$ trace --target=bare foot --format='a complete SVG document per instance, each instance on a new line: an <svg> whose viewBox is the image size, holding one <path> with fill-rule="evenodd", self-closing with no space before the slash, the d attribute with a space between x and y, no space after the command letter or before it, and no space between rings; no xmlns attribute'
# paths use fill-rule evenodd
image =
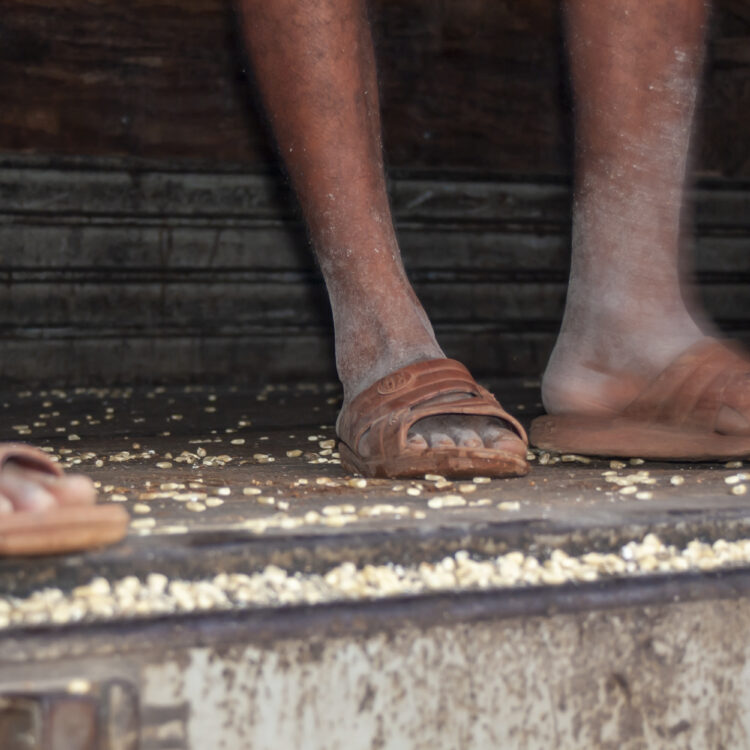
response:
<svg viewBox="0 0 750 750"><path fill-rule="evenodd" d="M83 475L68 475L60 477L26 466L11 460L5 463L0 470L0 514L41 512L51 510L59 506L82 505L93 505L96 500L96 490L91 480Z"/></svg>
<svg viewBox="0 0 750 750"><path fill-rule="evenodd" d="M420 361L446 358L435 340L430 323L404 279L392 282L390 304L383 305L376 316L364 319L361 313L361 306L350 306L348 319L340 319L336 326L337 360L345 395L342 411L363 391L382 378L406 366ZM481 448L504 450L513 445L518 450L519 437L504 421L495 418L450 414L450 401L461 396L450 396L442 399L446 403L445 415L427 417L416 422L408 432L407 441L410 448L416 450L457 447L472 449ZM371 451L365 435L358 448L364 455L369 455Z"/></svg>
<svg viewBox="0 0 750 750"><path fill-rule="evenodd" d="M670 364L688 349L706 338L707 334L689 316L684 309L681 323L666 321L659 316L643 321L634 310L626 332L622 326L604 326L604 318L600 317L595 330L588 331L581 327L580 332L570 328L561 333L542 379L542 397L547 414L606 415L622 411L651 382Z"/></svg>
<svg viewBox="0 0 750 750"><path fill-rule="evenodd" d="M118 505L96 505L96 489L89 478L79 475L63 475L60 468L43 452L26 445L15 443L0 443L0 556L34 556L75 552L116 543L126 536L130 519L124 508Z"/></svg>
<svg viewBox="0 0 750 750"><path fill-rule="evenodd" d="M446 358L436 341L428 319L402 272L389 280L385 268L379 274L380 282L377 288L362 288L357 296L361 304L350 301L344 306L334 306L337 363L344 389L343 413L358 395L382 378L406 366L420 361ZM462 396L453 395L434 400L445 402L445 415L424 417L411 426L407 435L407 443L411 449L418 451L434 448L463 448L519 451L519 435L501 419L450 413L450 401ZM357 447L363 456L372 454L366 434ZM347 289L339 291L339 300L348 298ZM351 269L350 278L356 279L357 269Z"/></svg>
<svg viewBox="0 0 750 750"><path fill-rule="evenodd" d="M526 434L522 426L502 408L490 393L479 385L461 363L441 356L410 364L391 372L344 405L337 423L342 465L346 470L376 477L419 477L432 474L455 478L483 475L493 477L521 476L528 471Z"/></svg>

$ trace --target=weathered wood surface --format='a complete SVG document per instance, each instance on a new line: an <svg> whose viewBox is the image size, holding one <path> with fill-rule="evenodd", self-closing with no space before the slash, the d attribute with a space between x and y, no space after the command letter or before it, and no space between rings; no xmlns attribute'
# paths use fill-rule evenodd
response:
<svg viewBox="0 0 750 750"><path fill-rule="evenodd" d="M250 88L235 11L229 0L134 0L127 2L80 0L4 0L0 24L0 151L64 154L113 155L234 163L256 167L276 164L271 144ZM568 173L570 156L570 97L567 86L559 0L500 3L489 0L374 0L372 10L381 78L387 159L392 166L527 173ZM710 39L697 159L700 171L724 175L750 175L748 39L750 35L750 17L747 0L718 0Z"/></svg>
<svg viewBox="0 0 750 750"><path fill-rule="evenodd" d="M0 162L0 322L0 377L4 382L90 383L180 381L258 382L268 379L334 379L330 314L322 283L288 194L276 179L259 174L192 172L118 167L112 162L74 161L61 167L34 158ZM564 181L435 180L403 176L391 182L392 200L407 268L447 353L465 361L480 375L539 376L553 343L564 303L568 267L569 189ZM696 194L697 273L708 308L724 329L750 341L750 307L747 301L750 192L740 182L703 184Z"/></svg>
<svg viewBox="0 0 750 750"><path fill-rule="evenodd" d="M77 701L96 701L103 740L89 747L133 748L140 729L140 750L402 748L495 750L501 748L745 748L746 741L750 573L746 551L750 520L747 498L729 493L725 479L736 471L719 465L638 465L639 486L648 488L649 498L620 493L617 482L636 469L605 472L610 462L537 464L527 477L443 486L433 481L368 480L365 487L351 486L337 463L318 463L333 435L336 390L301 388L267 390L193 388L0 392L0 437L22 422L31 426L31 440L100 482L101 502L120 502L134 514L129 537L111 548L49 558L0 560L0 692L4 697L0 741L3 750L34 746L2 739L22 723L37 696L66 720L27 722L22 738L51 725L80 739L86 712L73 713ZM497 393L509 407L533 406L536 388L503 388ZM654 539L637 546L650 532L672 547L654 552ZM433 499L449 494L463 502L441 508ZM176 462L189 450L192 464ZM65 439L74 427L81 441ZM262 464L256 452L277 459Z"/></svg>
<svg viewBox="0 0 750 750"><path fill-rule="evenodd" d="M465 548L487 556L522 548L542 555L557 547L574 554L596 550L618 551L623 544L651 532L681 548L689 539L746 538L750 532L750 510L745 496L732 495L723 479L737 471L716 464L644 464L654 484L642 485L654 495L649 501L622 494L603 475L610 460L542 465L534 460L530 475L478 484L471 493L463 482L439 489L432 481L368 480L365 488L352 487L336 458L321 455L335 437L333 426L341 398L338 387L294 386L265 389L191 386L173 387L0 392L0 439L22 439L49 450L64 463L100 482L100 502L122 502L136 522L123 544L85 554L22 560L0 558L0 594L21 593L50 585L68 590L100 574L116 578L159 571L173 577L193 579L224 572L261 570L269 564L307 572L322 572L342 562L419 564ZM538 384L503 381L487 383L526 425L540 412ZM192 490L223 500L217 507L190 508L184 493ZM452 507L430 507L431 497L458 492L466 502ZM137 519L153 518L153 528L138 529ZM342 514L353 516L343 525L327 519ZM676 472L685 480L679 487L669 482ZM192 465L183 461L183 451L193 454ZM407 487L421 489L418 495L406 494ZM518 508L497 505L502 502L518 502ZM202 447L206 461L194 455ZM244 495L245 486L260 494ZM81 440L67 439L74 430ZM637 470L629 465L620 476ZM29 435L17 426L28 425Z"/></svg>

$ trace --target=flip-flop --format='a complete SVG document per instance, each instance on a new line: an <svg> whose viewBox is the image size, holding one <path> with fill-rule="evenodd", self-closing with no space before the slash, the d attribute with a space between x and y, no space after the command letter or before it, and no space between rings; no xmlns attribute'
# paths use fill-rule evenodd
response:
<svg viewBox="0 0 750 750"><path fill-rule="evenodd" d="M419 477L432 473L452 478L471 477L479 475L497 477L525 475L528 471L526 434L520 423L503 409L489 391L479 386L461 363L448 359L434 359L416 363L400 369L374 383L343 408L336 425L342 465L347 471L374 477ZM517 434L518 440L510 450L460 447L415 449L407 444L407 433L413 424L425 417L454 414L492 417L500 420ZM358 451L365 434L374 454L365 456ZM446 396L455 396L457 400L445 400Z"/></svg>
<svg viewBox="0 0 750 750"><path fill-rule="evenodd" d="M62 505L48 511L34 512L19 511L0 515L0 556L35 556L77 551L119 542L127 534L129 519L128 513L121 507L112 505L87 505ZM42 451L23 444L0 443L0 472L5 464L12 461L24 467L59 477L63 476L63 470Z"/></svg>
<svg viewBox="0 0 750 750"><path fill-rule="evenodd" d="M750 457L750 425L745 435L723 434L717 430L717 418L723 406L731 407L750 421L750 360L734 344L713 339L706 339L691 347L673 361L620 412L601 416L566 414L541 416L532 422L530 437L532 445L545 450L608 457L638 457L646 459L669 461L721 461L729 459Z"/></svg>

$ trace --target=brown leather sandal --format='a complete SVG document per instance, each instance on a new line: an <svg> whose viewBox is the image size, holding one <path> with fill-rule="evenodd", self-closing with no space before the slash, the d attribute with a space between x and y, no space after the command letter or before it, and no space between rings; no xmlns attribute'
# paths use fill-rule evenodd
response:
<svg viewBox="0 0 750 750"><path fill-rule="evenodd" d="M129 517L124 508L112 505L87 505L65 505L43 512L17 512L0 515L0 556L34 556L77 551L119 542L127 534ZM0 447L0 471L7 462L12 461L24 467L59 477L63 476L63 470L43 452L24 444L2 443Z"/></svg>
<svg viewBox="0 0 750 750"><path fill-rule="evenodd" d="M722 407L726 406L736 410L750 422L750 360L731 343L708 339L691 347L676 359L653 381L642 388L639 395L621 412L600 416L568 414L543 416L533 421L530 433L532 445L547 450L610 457L634 457L670 461L722 461L732 458L750 457L750 427L745 435L727 435L717 431L717 418Z"/></svg>
<svg viewBox="0 0 750 750"><path fill-rule="evenodd" d="M525 475L529 468L526 460L527 440L525 431L516 419L509 415L489 392L477 384L463 364L451 359L434 359L409 365L381 379L360 394L341 410L337 424L342 465L347 471L375 477L421 477L430 472L453 478L482 475L497 477ZM460 447L415 449L407 445L407 433L412 425L426 417L452 414L494 417L506 423L519 436L514 450ZM362 455L359 450L362 439L367 433L369 445L376 447L372 455ZM439 398L450 395L463 396L455 400L446 401Z"/></svg>

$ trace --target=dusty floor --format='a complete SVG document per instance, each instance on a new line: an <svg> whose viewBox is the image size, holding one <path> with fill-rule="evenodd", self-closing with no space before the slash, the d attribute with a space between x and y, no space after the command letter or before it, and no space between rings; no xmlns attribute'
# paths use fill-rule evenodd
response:
<svg viewBox="0 0 750 750"><path fill-rule="evenodd" d="M345 475L338 463L333 428L340 393L335 385L268 386L263 391L202 387L17 392L0 397L0 437L28 441L59 457L66 467L89 474L99 483L101 501L123 503L132 515L131 534L124 543L109 549L51 559L0 561L0 594L24 597L48 587L69 591L99 575L115 581L131 574L145 581L149 573L194 580L231 572L252 573L274 565L288 571L317 576L340 564L418 566L464 550L478 559L518 551L547 559L556 549L566 556L616 552L651 533L682 550L690 541L744 540L750 536L750 495L745 494L742 465L643 464L637 457L619 462L535 453L528 477L490 481L485 478L451 483L434 476L420 481L368 480ZM539 411L537 383L504 383L494 387L505 405L527 420Z"/></svg>

